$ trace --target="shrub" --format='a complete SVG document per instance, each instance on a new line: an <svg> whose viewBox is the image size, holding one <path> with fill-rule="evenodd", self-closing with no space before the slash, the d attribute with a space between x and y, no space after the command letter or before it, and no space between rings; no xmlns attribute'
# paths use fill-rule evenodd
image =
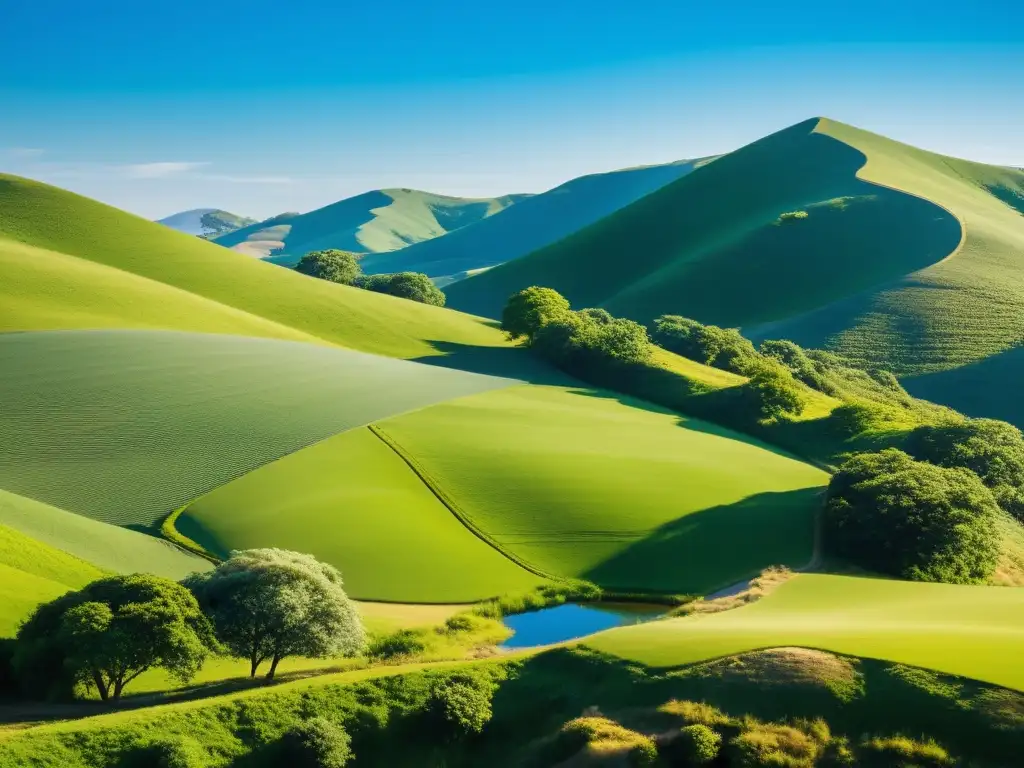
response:
<svg viewBox="0 0 1024 768"><path fill-rule="evenodd" d="M890 737L877 737L866 739L861 745L860 757L863 765L891 768L941 768L955 764L946 750L933 741L918 741L898 735Z"/></svg>
<svg viewBox="0 0 1024 768"><path fill-rule="evenodd" d="M817 390L830 395L836 394L836 387L829 381L825 372L825 366L811 358L803 348L791 341L785 340L770 340L762 343L759 348L760 354L778 362L787 368L796 379Z"/></svg>
<svg viewBox="0 0 1024 768"><path fill-rule="evenodd" d="M356 255L350 252L334 249L309 252L302 257L294 269L303 274L341 284L351 285L361 276L361 270Z"/></svg>
<svg viewBox="0 0 1024 768"><path fill-rule="evenodd" d="M537 331L544 325L554 319L570 312L570 304L563 296L553 289L536 286L532 286L518 292L510 297L503 311L501 327L511 339L524 337L531 343Z"/></svg>
<svg viewBox="0 0 1024 768"><path fill-rule="evenodd" d="M446 296L425 274L413 272L402 272L393 274L382 274L358 277L352 282L355 286L363 289L407 299L435 306L444 306L446 302Z"/></svg>
<svg viewBox="0 0 1024 768"><path fill-rule="evenodd" d="M829 484L824 516L825 545L831 552L863 567L908 579L957 583L981 583L994 571L1000 547L996 528L998 508L991 493L972 472L962 469L948 469L921 462L894 448L877 453L857 454L845 462Z"/></svg>
<svg viewBox="0 0 1024 768"><path fill-rule="evenodd" d="M412 629L402 629L374 640L369 646L368 654L371 658L383 660L417 655L426 651L426 644L422 634Z"/></svg>
<svg viewBox="0 0 1024 768"><path fill-rule="evenodd" d="M765 359L753 362L746 366L746 372L750 379L744 386L745 394L762 420L777 419L786 415L800 415L806 404L806 398L793 376L785 367L774 361Z"/></svg>
<svg viewBox="0 0 1024 768"><path fill-rule="evenodd" d="M492 682L481 677L468 674L458 674L437 681L431 690L429 708L449 727L452 736L462 736L481 732L492 716L491 703L495 687Z"/></svg>
<svg viewBox="0 0 1024 768"><path fill-rule="evenodd" d="M454 632L466 632L471 631L477 626L473 616L469 614L462 613L451 616L445 621L445 627L447 631Z"/></svg>
<svg viewBox="0 0 1024 768"><path fill-rule="evenodd" d="M291 728L282 739L283 764L295 768L343 768L353 757L350 737L343 727L323 717L314 717Z"/></svg>
<svg viewBox="0 0 1024 768"><path fill-rule="evenodd" d="M799 210L798 211L786 212L782 213L778 218L777 223L782 224L796 222L808 218L809 215L807 211Z"/></svg>
<svg viewBox="0 0 1024 768"><path fill-rule="evenodd" d="M704 325L694 320L676 315L664 315L655 320L652 336L656 344L672 352L704 364L742 374L746 366L759 356L752 343L734 329L726 329L711 325Z"/></svg>
<svg viewBox="0 0 1024 768"><path fill-rule="evenodd" d="M134 753L132 762L146 768L205 768L209 763L208 755L198 742L186 736L169 736L159 738L143 746Z"/></svg>
<svg viewBox="0 0 1024 768"><path fill-rule="evenodd" d="M688 765L704 765L710 763L716 759L719 753L722 739L720 735L704 724L693 724L682 728L678 737L679 750Z"/></svg>
<svg viewBox="0 0 1024 768"><path fill-rule="evenodd" d="M992 492L1000 506L1019 520L1024 523L1024 435L1015 427L1005 422L988 419L968 419L956 424L921 427L915 430L908 443L908 451L917 458L945 467L961 467L975 473Z"/></svg>
<svg viewBox="0 0 1024 768"><path fill-rule="evenodd" d="M603 310L588 310L577 312L568 312L550 320L535 332L530 346L538 353L555 364L574 372L581 369L599 369L611 366L641 363L650 358L651 344L645 327L631 320L613 317Z"/></svg>
<svg viewBox="0 0 1024 768"><path fill-rule="evenodd" d="M790 726L770 724L749 723L744 731L730 741L729 750L732 760L730 764L743 768L759 768L765 766L784 768L812 768L821 750L821 745L805 732Z"/></svg>
<svg viewBox="0 0 1024 768"><path fill-rule="evenodd" d="M632 746L627 754L627 764L632 768L645 768L656 764L659 756L657 747L653 739L647 738L638 741Z"/></svg>

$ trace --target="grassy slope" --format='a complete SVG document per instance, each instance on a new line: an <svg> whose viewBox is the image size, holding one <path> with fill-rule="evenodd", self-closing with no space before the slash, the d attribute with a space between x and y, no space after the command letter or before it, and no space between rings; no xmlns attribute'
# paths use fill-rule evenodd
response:
<svg viewBox="0 0 1024 768"><path fill-rule="evenodd" d="M0 488L104 521L125 525L150 526L175 508L245 472L340 431L455 396L507 385L509 381L320 346L231 336L139 331L65 331L0 335L0 403L0 443L8 447L0 456Z"/></svg>
<svg viewBox="0 0 1024 768"><path fill-rule="evenodd" d="M212 568L207 560L183 551L165 541L135 531L104 523L23 497L0 490L0 523L36 540L69 553L104 569L119 573L147 572L179 580L191 572Z"/></svg>
<svg viewBox="0 0 1024 768"><path fill-rule="evenodd" d="M502 547L542 570L560 575L591 578L607 586L683 592L704 592L747 575L770 563L801 565L809 559L817 495L828 475L726 430L630 401L629 406L600 391L531 386L459 399L377 424L412 456L469 519Z"/></svg>
<svg viewBox="0 0 1024 768"><path fill-rule="evenodd" d="M585 642L590 647L651 666L677 666L761 648L781 646L801 646L919 666L1024 691L1024 666L1017 662L1024 639L1024 590L1002 587L978 587L805 574L795 576L761 601L722 613L667 620L606 632Z"/></svg>
<svg viewBox="0 0 1024 768"><path fill-rule="evenodd" d="M492 215L511 205L522 196L474 199L456 198L408 189L387 189L373 191L340 201L308 213L273 219L251 225L216 238L216 243L262 259L272 255L275 262L293 264L305 253L312 250L335 248L362 253L389 251L434 238Z"/></svg>
<svg viewBox="0 0 1024 768"><path fill-rule="evenodd" d="M686 160L668 164L627 169L577 178L546 192L521 201L498 216L485 219L439 238L426 240L395 252L367 256L363 260L364 271L373 272L421 271L433 277L453 275L494 265L517 258L558 240L621 208L692 171L707 160Z"/></svg>
<svg viewBox="0 0 1024 768"><path fill-rule="evenodd" d="M794 126L734 152L559 243L450 287L449 305L493 317L511 292L531 284L551 285L566 294L576 306L598 305L644 321L664 312L684 313L706 322L747 328L754 336L789 337L808 346L827 346L906 376L953 368L1001 352L1024 338L1024 277L1019 265L1024 242L1024 172L945 158L823 118ZM948 374L949 383L927 390L934 398L957 405L956 374ZM808 217L783 224L777 217L788 211L805 211Z"/></svg>
<svg viewBox="0 0 1024 768"><path fill-rule="evenodd" d="M0 525L0 637L13 636L20 622L39 604L51 600L72 589L78 588L106 574L93 565L55 548L31 538L5 525Z"/></svg>
<svg viewBox="0 0 1024 768"><path fill-rule="evenodd" d="M274 462L219 488L193 503L177 522L178 530L221 556L232 549L277 546L310 553L341 568L349 593L359 599L430 602L468 602L508 592L523 591L540 581L469 532L429 490L395 453L368 429L341 434Z"/></svg>
<svg viewBox="0 0 1024 768"><path fill-rule="evenodd" d="M16 177L0 175L0 260L5 278L0 287L0 331L115 326L202 330L334 343L387 356L411 358L439 354L439 345L506 347L502 335L483 321L443 309L312 279L259 261L57 188Z"/></svg>

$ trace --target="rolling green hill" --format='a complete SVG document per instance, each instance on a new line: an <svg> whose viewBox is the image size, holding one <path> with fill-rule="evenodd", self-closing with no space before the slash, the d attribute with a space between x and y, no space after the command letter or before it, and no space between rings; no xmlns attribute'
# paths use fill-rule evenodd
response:
<svg viewBox="0 0 1024 768"><path fill-rule="evenodd" d="M586 641L587 646L650 666L672 667L764 648L784 646L800 646L924 667L1024 691L1024 666L1016 662L1018 650L1024 642L1024 590L1002 587L982 587L805 574L794 576L760 601L733 610L661 621L606 632Z"/></svg>
<svg viewBox="0 0 1024 768"><path fill-rule="evenodd" d="M150 527L175 508L245 472L340 431L452 397L508 385L510 381L316 345L208 334L112 330L0 334L0 402L4 403L0 416L0 488L70 511L121 525Z"/></svg>
<svg viewBox="0 0 1024 768"><path fill-rule="evenodd" d="M515 564L465 528L386 444L366 428L338 435L280 459L215 490L190 505L176 523L178 530L221 557L233 549L273 546L307 552L342 569L347 591L356 598L374 600L440 602L469 602L509 592L526 591L541 579Z"/></svg>
<svg viewBox="0 0 1024 768"><path fill-rule="evenodd" d="M520 201L497 216L492 216L438 238L430 239L387 253L369 254L362 261L363 270L369 273L419 271L436 278L452 276L513 260L575 232L694 170L714 157L620 170L576 178L553 189Z"/></svg>
<svg viewBox="0 0 1024 768"><path fill-rule="evenodd" d="M140 532L105 523L30 499L0 489L0 525L13 529L37 541L71 554L107 571L126 574L144 572L163 576L177 580L193 572L207 570L213 566L207 560L182 550L166 541Z"/></svg>
<svg viewBox="0 0 1024 768"><path fill-rule="evenodd" d="M40 603L51 600L70 590L79 588L106 574L93 565L48 545L33 539L5 525L0 525L0 637L13 636L20 622Z"/></svg>
<svg viewBox="0 0 1024 768"><path fill-rule="evenodd" d="M613 588L702 593L751 575L771 563L801 566L811 558L814 513L827 474L735 433L597 390L526 386L454 400L378 423L377 428L420 468L456 507L466 520L502 550L547 574L587 578Z"/></svg>
<svg viewBox="0 0 1024 768"><path fill-rule="evenodd" d="M388 356L411 358L443 354L457 347L508 347L501 333L479 319L435 307L318 280L270 265L52 186L12 176L0 175L0 269L5 277L0 284L0 332L62 328L156 328L238 334L336 344Z"/></svg>
<svg viewBox="0 0 1024 768"><path fill-rule="evenodd" d="M255 219L238 215L220 209L202 208L175 213L156 222L185 233L211 239L250 225L258 223Z"/></svg>
<svg viewBox="0 0 1024 768"><path fill-rule="evenodd" d="M576 306L597 306L643 321L668 312L741 329L753 337L790 338L806 346L824 346L904 376L936 375L933 384L920 383L935 399L957 405L956 374L938 374L1002 353L1024 340L1024 173L931 154L827 119L813 119L784 130L731 153L558 243L448 287L449 306L494 318L512 292L533 284L555 287ZM994 409L1010 395L1005 389L992 397Z"/></svg>
<svg viewBox="0 0 1024 768"><path fill-rule="evenodd" d="M486 218L529 196L520 195L475 199L450 197L411 189L387 189L368 192L304 214L285 214L241 228L214 239L216 243L256 258L270 258L277 263L293 266L305 252L333 248L362 253L390 251L440 236Z"/></svg>

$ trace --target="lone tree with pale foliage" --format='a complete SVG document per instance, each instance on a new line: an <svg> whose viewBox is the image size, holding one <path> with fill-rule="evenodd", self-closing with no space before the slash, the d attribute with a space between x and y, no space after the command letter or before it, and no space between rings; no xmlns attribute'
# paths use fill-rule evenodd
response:
<svg viewBox="0 0 1024 768"><path fill-rule="evenodd" d="M254 549L234 552L229 559L210 572L194 574L183 582L194 594L212 621L218 639L233 655L250 660L252 678L264 661L271 661L267 678L272 679L281 660L288 656L324 658L358 654L364 647L366 638L359 614L345 593L340 572L332 566L318 561L310 555L277 549Z"/></svg>
<svg viewBox="0 0 1024 768"><path fill-rule="evenodd" d="M295 270L303 274L346 285L351 285L361 276L362 271L355 254L337 249L327 249L329 250L313 251L305 254L296 265Z"/></svg>
<svg viewBox="0 0 1024 768"><path fill-rule="evenodd" d="M163 668L182 682L190 681L201 667L215 642L212 629L193 595L178 583L156 576L138 574L101 579L39 607L18 632L14 663L22 682L46 687L42 694L52 694L58 685L77 682L95 686L102 701L117 701L128 684L150 668Z"/></svg>

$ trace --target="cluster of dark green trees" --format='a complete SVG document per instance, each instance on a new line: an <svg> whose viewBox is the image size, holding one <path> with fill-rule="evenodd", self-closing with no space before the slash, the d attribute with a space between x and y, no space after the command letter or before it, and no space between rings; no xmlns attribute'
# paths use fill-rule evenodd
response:
<svg viewBox="0 0 1024 768"><path fill-rule="evenodd" d="M810 388L843 402L817 425L806 427L797 439L827 437L837 449L825 453L848 455L830 483L824 516L824 547L832 554L866 569L903 578L960 583L980 583L988 579L997 565L1001 543L997 522L1006 513L1024 524L1024 435L1007 422L968 418L947 409L914 400L889 371L862 368L834 353L803 348L789 340L769 340L756 347L736 330L707 325L675 314L658 317L649 329L600 309L572 310L568 300L552 289L534 286L512 295L502 315L502 328L554 364L583 379L772 439L786 436L788 419L804 411ZM649 362L655 345L694 361L745 376L748 383L710 393ZM850 454L849 444L874 443L876 451ZM893 422L925 421L914 429L892 429Z"/></svg>
<svg viewBox="0 0 1024 768"><path fill-rule="evenodd" d="M390 274L364 275L356 255L350 252L333 249L310 252L304 255L295 268L299 272L313 277L412 300L436 306L444 306L447 297L424 273L406 272Z"/></svg>
<svg viewBox="0 0 1024 768"><path fill-rule="evenodd" d="M282 658L295 655L320 658L356 655L364 649L366 640L359 614L344 592L340 572L308 555L276 549L238 551L211 572L194 574L180 583L156 576L139 574L104 578L39 607L18 631L9 661L10 673L20 693L27 697L52 699L71 698L79 685L95 689L102 701L118 701L127 685L149 669L162 668L184 683L192 679L212 653L248 659L253 678L264 661L270 663L267 677L272 679Z"/></svg>

